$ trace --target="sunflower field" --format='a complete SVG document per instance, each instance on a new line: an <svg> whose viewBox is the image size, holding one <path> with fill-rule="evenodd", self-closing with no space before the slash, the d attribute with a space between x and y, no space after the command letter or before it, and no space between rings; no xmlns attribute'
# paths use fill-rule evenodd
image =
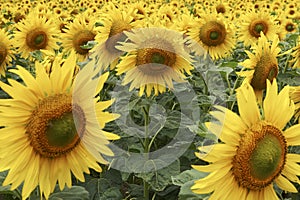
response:
<svg viewBox="0 0 300 200"><path fill-rule="evenodd" d="M111 0L0 0L0 163L0 200L187 200L300 200L300 178L300 7L300 0Z"/></svg>

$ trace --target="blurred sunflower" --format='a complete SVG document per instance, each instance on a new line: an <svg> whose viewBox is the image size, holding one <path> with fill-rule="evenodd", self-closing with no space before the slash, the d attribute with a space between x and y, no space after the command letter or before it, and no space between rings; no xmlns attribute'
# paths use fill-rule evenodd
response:
<svg viewBox="0 0 300 200"><path fill-rule="evenodd" d="M108 146L110 140L118 139L118 136L102 130L107 122L117 119L118 115L102 111L112 104L112 100L104 102L97 102L99 98L94 98L102 88L108 76L107 72L98 79L92 79L95 74L92 67L85 67L75 78L72 76L76 65L76 57L73 52L68 58L62 66L55 64L49 77L44 68L40 63L36 62L36 76L34 77L27 71L20 66L10 71L20 76L24 83L24 85L10 78L7 84L0 82L0 88L10 95L13 99L1 99L0 106L1 106L0 125L5 128L0 129L0 137L1 171L10 170L2 185L7 185L11 184L11 190L15 190L22 183L22 198L26 199L38 184L41 195L48 199L50 194L54 189L57 182L61 191L66 185L70 188L72 184L71 173L80 181L84 181L84 177L83 173L89 173L89 167L101 173L102 169L98 163L107 164L107 162L101 155L113 156L113 153ZM90 89L97 86L94 91ZM90 109L96 109L96 111Z"/></svg>
<svg viewBox="0 0 300 200"><path fill-rule="evenodd" d="M249 46L255 44L260 36L261 31L269 40L275 37L276 37L278 28L276 24L274 19L270 14L265 12L261 12L257 13L253 11L253 12L246 13L240 17L241 21L239 31L239 37L238 37L240 41L243 41L245 46Z"/></svg>
<svg viewBox="0 0 300 200"><path fill-rule="evenodd" d="M226 20L223 15L210 14L206 14L199 20L195 20L187 34L189 35L191 39L190 41L192 50L194 50L198 55L202 55L202 46L206 50L213 59L223 58L229 55L235 46L235 42L233 29L232 29L230 24L226 22Z"/></svg>
<svg viewBox="0 0 300 200"><path fill-rule="evenodd" d="M71 23L66 25L66 29L64 29L65 33L62 34L62 39L63 37L62 44L65 52L69 52L73 50L76 52L79 61L82 61L88 57L90 49L83 47L90 41L94 41L97 33L94 27L95 21L94 19L84 14L80 14L82 15L77 15L77 17Z"/></svg>
<svg viewBox="0 0 300 200"><path fill-rule="evenodd" d="M300 123L300 118L299 118L300 116L300 86L290 86L290 96L291 100L295 103L295 112L294 117L295 115L295 120L299 119L299 123Z"/></svg>
<svg viewBox="0 0 300 200"><path fill-rule="evenodd" d="M258 40L258 44L255 44L252 46L253 52L245 51L250 58L239 64L249 70L236 73L240 76L246 77L245 78L243 83L250 83L254 89L257 99L261 104L262 99L263 91L266 87L266 79L271 81L277 77L278 71L278 64L277 57L280 50L278 46L279 40L277 36L273 40L271 45L265 36L261 32L261 36Z"/></svg>
<svg viewBox="0 0 300 200"><path fill-rule="evenodd" d="M0 32L0 75L5 76L6 68L7 66L12 60L15 57L14 54L12 42L7 34L8 33L3 30L5 29L1 29Z"/></svg>
<svg viewBox="0 0 300 200"><path fill-rule="evenodd" d="M295 33L297 30L297 23L295 23L292 19L288 19L285 15L281 14L276 18L276 22L277 20L280 27L280 31L276 34L278 34L280 40L286 39L285 38L288 33Z"/></svg>
<svg viewBox="0 0 300 200"><path fill-rule="evenodd" d="M292 68L300 68L300 37L298 37L298 41L296 46L293 48L292 49L292 54L291 52L292 59L288 62L290 62L291 65L292 63Z"/></svg>
<svg viewBox="0 0 300 200"><path fill-rule="evenodd" d="M210 173L208 176L195 182L191 189L198 194L212 193L210 199L223 199L256 200L260 199L273 200L278 198L273 187L274 183L280 188L285 191L297 193L297 188L289 181L299 183L300 167L298 164L300 155L288 152L288 147L300 145L300 140L299 135L300 129L300 125L295 125L283 131L283 129L289 121L293 115L295 106L289 97L289 86L285 87L278 95L276 78L272 84L267 79L267 93L263 103L263 115L261 115L257 105L255 94L252 87L247 83L237 90L237 100L240 116L230 110L220 106L215 107L219 110L210 112L220 123L214 122L210 122L206 123L207 128L223 142L210 146L205 146L198 149L202 152L196 153L197 157L208 162L208 165L200 166L192 166L197 170Z"/></svg>
<svg viewBox="0 0 300 200"><path fill-rule="evenodd" d="M96 27L99 32L95 38L95 39L98 44L90 51L95 52L93 57L97 57L98 64L101 68L105 69L110 66L110 69L113 69L119 61L118 57L125 53L114 47L120 42L125 41L126 37L123 32L131 29L138 24L140 20L134 21L132 14L121 10L111 6L112 7L107 7L108 11L106 13L103 17L101 21L102 26Z"/></svg>
<svg viewBox="0 0 300 200"><path fill-rule="evenodd" d="M15 25L16 29L17 29L14 34L13 45L17 48L17 52L21 53L23 58L28 58L30 55L30 53L36 50L42 50L42 49L55 51L54 50L59 48L57 42L59 41L57 37L59 32L53 24L52 21L44 17L39 17L35 12L31 12L33 13L28 14L26 18Z"/></svg>
<svg viewBox="0 0 300 200"><path fill-rule="evenodd" d="M135 88L140 89L139 94L141 97L145 91L147 96L151 96L152 89L154 89L154 94L157 95L166 91L166 85L171 89L174 87L172 81L182 82L185 77L184 72L190 74L190 72L193 68L191 65L191 59L188 53L184 49L184 44L183 35L177 32L163 28L153 27L149 27L147 28L135 29L129 32L125 32L129 42L123 42L116 48L129 53L122 57L120 62L117 66L117 74L120 75L126 72L123 83L125 85L131 82L129 91Z"/></svg>

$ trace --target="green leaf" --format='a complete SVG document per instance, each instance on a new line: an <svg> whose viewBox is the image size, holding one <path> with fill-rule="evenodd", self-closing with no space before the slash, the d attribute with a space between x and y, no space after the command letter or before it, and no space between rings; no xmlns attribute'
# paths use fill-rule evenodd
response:
<svg viewBox="0 0 300 200"><path fill-rule="evenodd" d="M180 164L179 160L176 160L176 161L166 167L156 171L153 170L152 172L148 173L136 174L136 176L141 178L147 182L148 182L152 189L156 191L161 191L165 189L166 187L172 183L171 177L176 175L180 173ZM160 160L158 163L158 161L152 162L148 161L145 165L145 168L152 169L159 166L155 166L160 162L162 163L160 164L167 164L163 162L165 161Z"/></svg>
<svg viewBox="0 0 300 200"><path fill-rule="evenodd" d="M89 194L87 190L84 189L86 188L79 186L73 186L70 188L66 188L60 192L57 186L54 193L53 193L49 196L49 200L89 200Z"/></svg>
<svg viewBox="0 0 300 200"><path fill-rule="evenodd" d="M203 178L208 174L206 173L200 172L194 169L190 169L192 170L187 170L176 176L173 176L172 178L172 182L174 185L181 186L179 194L179 200L196 200L203 199L209 196L209 194L203 194L201 195L193 193L191 189L190 189L194 184L195 180L197 180L201 178Z"/></svg>
<svg viewBox="0 0 300 200"><path fill-rule="evenodd" d="M118 188L117 187L113 187L110 185L112 185L110 180L103 178L93 178L95 179L91 179L85 186L85 187L88 191L90 195L90 199L93 200L93 199L98 200L105 200L122 199L122 195Z"/></svg>

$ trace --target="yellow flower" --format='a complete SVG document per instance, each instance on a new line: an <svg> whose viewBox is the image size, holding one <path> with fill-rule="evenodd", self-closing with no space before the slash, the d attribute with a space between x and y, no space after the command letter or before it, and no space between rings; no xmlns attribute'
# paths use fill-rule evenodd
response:
<svg viewBox="0 0 300 200"><path fill-rule="evenodd" d="M93 66L85 67L74 79L73 75L76 64L76 58L74 52L66 60L62 66L58 62L54 62L50 76L46 72L44 67L40 63L36 63L36 73L35 77L23 68L19 67L10 71L20 76L24 83L23 84L11 79L8 80L9 84L0 82L0 87L13 98L9 99L1 99L0 104L1 108L0 119L0 125L4 127L0 129L0 146L1 162L0 171L10 170L2 185L7 185L11 184L11 190L16 189L23 181L22 194L23 199L26 199L38 184L40 193L47 199L54 189L57 182L61 190L66 186L71 187L72 184L71 173L80 181L84 181L84 177L83 173L89 173L89 167L101 173L102 170L98 163L108 164L102 156L104 154L110 156L114 155L108 146L109 142L108 139L118 139L119 137L111 133L106 132L102 130L107 122L117 119L118 115L102 111L112 104L112 100L98 103L98 98L94 98L102 88L109 74L103 74L97 83L98 79L92 79L96 73L91 70ZM96 85L96 90L90 90Z"/></svg>
<svg viewBox="0 0 300 200"><path fill-rule="evenodd" d="M172 79L180 83L185 77L184 72L190 73L193 68L191 65L191 58L184 48L184 44L183 35L177 32L165 28L149 27L148 28L136 29L125 33L130 42L123 42L122 45L116 48L128 53L127 55L122 57L120 62L117 66L117 74L120 75L126 72L123 83L125 85L131 82L130 89L131 90L135 88L140 89L139 95L142 96L145 89L147 96L150 96L153 88L155 95L165 92L167 85L171 90L173 87Z"/></svg>
<svg viewBox="0 0 300 200"><path fill-rule="evenodd" d="M276 37L278 28L276 24L274 19L269 13L263 12L255 13L257 12L252 11L241 16L241 21L239 31L239 39L244 42L245 46L249 46L255 44L260 36L261 32L269 39Z"/></svg>
<svg viewBox="0 0 300 200"><path fill-rule="evenodd" d="M237 90L237 99L240 116L223 107L217 106L218 111L212 111L211 114L221 123L209 122L206 125L211 132L217 136L223 142L210 146L206 146L199 148L202 153L196 153L197 157L210 163L208 165L196 166L192 166L197 170L211 173L202 179L196 181L192 188L195 193L201 194L212 193L210 199L237 199L241 200L278 199L273 187L274 183L283 190L290 192L297 192L295 186L289 181L300 183L297 175L300 175L300 167L298 164L300 155L288 152L288 147L300 145L300 125L293 126L283 131L284 128L291 118L294 112L294 105L289 96L289 88L287 85L278 95L276 79L274 79L272 84L267 79L267 93L263 103L263 115L261 115L256 102L255 94L250 84L246 84Z"/></svg>
<svg viewBox="0 0 300 200"><path fill-rule="evenodd" d="M233 29L226 21L225 17L221 15L211 14L206 14L199 20L195 20L187 34L189 35L191 39L190 44L192 50L193 50L198 54L202 55L202 48L199 49L200 46L204 48L214 60L216 59L223 58L229 56L235 46L235 42Z"/></svg>
<svg viewBox="0 0 300 200"><path fill-rule="evenodd" d="M99 33L97 35L95 39L98 44L90 51L94 54L94 58L97 57L97 64L104 69L108 68L110 66L111 69L114 69L119 60L118 57L125 53L115 48L115 46L119 44L117 43L125 41L126 37L123 32L131 29L138 24L138 20L134 22L134 18L132 17L131 13L125 12L124 10L115 8L114 6L109 4L111 7L107 6L107 10L101 21L103 25L96 28ZM129 10L132 12L134 10Z"/></svg>
<svg viewBox="0 0 300 200"><path fill-rule="evenodd" d="M28 58L30 55L30 53L36 50L49 50L53 51L58 48L57 41L58 43L58 37L59 31L54 25L53 27L53 22L45 17L39 17L36 12L31 12L33 13L28 14L25 19L16 24L16 32L14 33L14 37L13 42L14 46L18 48L17 51L22 54L23 58Z"/></svg>
<svg viewBox="0 0 300 200"><path fill-rule="evenodd" d="M84 60L88 57L89 53L89 49L83 48L82 46L87 44L87 42L92 41L94 41L95 37L97 33L94 29L95 20L93 18L83 14L79 14L81 15L77 15L73 22L67 25L66 26L65 33L62 34L63 42L62 46L64 47L64 51L69 52L73 50L75 51L78 56L80 62Z"/></svg>
<svg viewBox="0 0 300 200"><path fill-rule="evenodd" d="M295 104L295 112L294 117L295 115L295 120L299 119L300 120L299 118L300 114L300 86L290 86L290 97L293 101Z"/></svg>
<svg viewBox="0 0 300 200"><path fill-rule="evenodd" d="M10 40L8 35L7 34L4 30L5 29L1 29L0 32L0 75L5 76L6 68L7 66L12 60L15 56L14 55L14 51L11 49L13 49L12 40Z"/></svg>
<svg viewBox="0 0 300 200"><path fill-rule="evenodd" d="M278 66L277 57L280 50L278 46L279 40L277 36L273 40L271 46L270 44L265 36L261 32L261 36L258 40L258 44L254 44L252 47L254 53L247 51L246 52L249 58L239 64L249 70L237 73L238 75L246 77L243 81L251 84L256 94L258 101L261 102L262 98L263 91L266 87L266 79L271 81L277 77L278 71Z"/></svg>
<svg viewBox="0 0 300 200"><path fill-rule="evenodd" d="M289 62L292 64L292 68L300 68L300 37L298 37L298 41L296 46L292 49L292 53L291 54L292 58Z"/></svg>

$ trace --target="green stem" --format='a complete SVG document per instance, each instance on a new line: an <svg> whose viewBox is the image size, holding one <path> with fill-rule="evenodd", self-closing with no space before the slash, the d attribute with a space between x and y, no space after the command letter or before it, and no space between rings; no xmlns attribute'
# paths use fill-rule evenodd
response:
<svg viewBox="0 0 300 200"><path fill-rule="evenodd" d="M233 87L230 92L230 96L228 97L231 97L234 93L238 86L239 81L240 83L241 78L242 77L238 76L235 82ZM228 109L229 107L231 111L232 110L235 104L235 101L233 102L230 104L229 103Z"/></svg>
<svg viewBox="0 0 300 200"><path fill-rule="evenodd" d="M149 107L147 106L148 107L143 107L144 112L144 116L145 136L144 145L144 150L145 156L149 157L148 156L148 154L150 150L149 147L149 125ZM143 179L144 191L144 198L145 200L149 200L149 189L150 187L148 182L144 180Z"/></svg>

